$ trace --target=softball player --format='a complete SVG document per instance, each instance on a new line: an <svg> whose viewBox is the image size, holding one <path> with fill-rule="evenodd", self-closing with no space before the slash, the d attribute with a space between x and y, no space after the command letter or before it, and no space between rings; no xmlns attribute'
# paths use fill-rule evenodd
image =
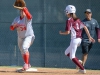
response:
<svg viewBox="0 0 100 75"><path fill-rule="evenodd" d="M65 51L65 55L69 57L70 57L71 60L80 68L79 72L84 73L86 73L86 71L82 65L80 63L78 59L78 58L75 57L75 54L78 46L80 45L81 41L81 34L82 30L80 29L84 28L90 41L94 41L92 42L96 41L91 37L87 28L80 20L80 19L77 18L75 14L76 10L76 8L72 5L68 5L65 10L67 17L69 18L66 22L66 30L65 28L66 31L65 32L59 31L60 34L65 35L70 34L71 31L71 40L70 45Z"/></svg>
<svg viewBox="0 0 100 75"><path fill-rule="evenodd" d="M12 23L11 27L10 25L10 30L15 30L16 28L18 35L18 45L20 50L25 64L23 66L22 70L26 70L30 68L31 66L29 62L29 57L30 55L28 50L35 38L34 32L32 26L32 15L31 15L26 7L21 7L13 6L16 8L20 10L20 16L16 17Z"/></svg>

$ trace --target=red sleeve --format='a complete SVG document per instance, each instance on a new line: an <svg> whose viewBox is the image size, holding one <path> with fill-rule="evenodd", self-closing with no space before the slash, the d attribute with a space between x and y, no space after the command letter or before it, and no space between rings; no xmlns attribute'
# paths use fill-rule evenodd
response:
<svg viewBox="0 0 100 75"><path fill-rule="evenodd" d="M27 8L25 8L27 7L23 8L24 13L25 13L27 18L30 19L32 18L32 16L29 12Z"/></svg>
<svg viewBox="0 0 100 75"><path fill-rule="evenodd" d="M66 22L66 26L65 30L68 31L70 31L70 23L68 19Z"/></svg>
<svg viewBox="0 0 100 75"><path fill-rule="evenodd" d="M10 26L10 30L13 30L16 29L12 26Z"/></svg>
<svg viewBox="0 0 100 75"><path fill-rule="evenodd" d="M96 30L97 38L100 39L100 29L98 28L96 28Z"/></svg>

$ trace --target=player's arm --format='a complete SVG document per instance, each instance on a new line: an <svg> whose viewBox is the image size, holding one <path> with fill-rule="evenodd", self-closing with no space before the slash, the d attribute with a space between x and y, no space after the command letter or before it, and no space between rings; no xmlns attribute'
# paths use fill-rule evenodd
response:
<svg viewBox="0 0 100 75"><path fill-rule="evenodd" d="M14 24L10 26L10 30L15 30L17 26L17 23L14 23Z"/></svg>
<svg viewBox="0 0 100 75"><path fill-rule="evenodd" d="M84 25L84 29L89 39L89 41L94 42L96 41L91 37L91 36L89 32L87 27L85 26Z"/></svg>
<svg viewBox="0 0 100 75"><path fill-rule="evenodd" d="M29 21L32 17L32 16L28 10L27 7L20 7L14 6L14 8L21 10L23 10L28 20L29 18Z"/></svg>
<svg viewBox="0 0 100 75"><path fill-rule="evenodd" d="M31 19L32 17L32 16L26 7L24 7L23 10L27 18L27 19Z"/></svg>
<svg viewBox="0 0 100 75"><path fill-rule="evenodd" d="M70 34L70 31L64 31L66 32L59 31L59 34L63 35L67 35Z"/></svg>
<svg viewBox="0 0 100 75"><path fill-rule="evenodd" d="M67 35L70 34L70 23L67 19L66 23L66 27L64 32L60 31L59 30L59 34L63 35Z"/></svg>

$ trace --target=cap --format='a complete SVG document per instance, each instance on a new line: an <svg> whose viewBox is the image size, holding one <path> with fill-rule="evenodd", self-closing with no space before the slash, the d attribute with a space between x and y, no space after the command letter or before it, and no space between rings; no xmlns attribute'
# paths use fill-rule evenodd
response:
<svg viewBox="0 0 100 75"><path fill-rule="evenodd" d="M69 6L66 6L65 12L68 13L76 13L76 9L75 6L71 5L67 5Z"/></svg>
<svg viewBox="0 0 100 75"><path fill-rule="evenodd" d="M86 9L84 13L88 12L91 13L92 13L91 9Z"/></svg>

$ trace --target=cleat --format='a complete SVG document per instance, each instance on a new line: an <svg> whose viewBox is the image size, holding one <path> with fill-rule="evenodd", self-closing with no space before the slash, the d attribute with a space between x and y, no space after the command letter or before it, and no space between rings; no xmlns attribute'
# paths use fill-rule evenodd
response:
<svg viewBox="0 0 100 75"><path fill-rule="evenodd" d="M31 68L31 66L32 65L28 64L28 67Z"/></svg>
<svg viewBox="0 0 100 75"><path fill-rule="evenodd" d="M22 70L26 70L32 67L31 66L30 64L24 64L23 68L22 69Z"/></svg>
<svg viewBox="0 0 100 75"><path fill-rule="evenodd" d="M86 70L85 69L83 70L79 69L78 73L86 74Z"/></svg>
<svg viewBox="0 0 100 75"><path fill-rule="evenodd" d="M25 72L25 70L21 69L17 69L16 72L23 73L21 72Z"/></svg>
<svg viewBox="0 0 100 75"><path fill-rule="evenodd" d="M34 68L33 67L32 69L30 64L24 64L23 68L16 69L18 70L16 72L22 73L25 72L36 72L38 70Z"/></svg>
<svg viewBox="0 0 100 75"><path fill-rule="evenodd" d="M22 70L26 70L29 69L29 64L24 64L23 68L22 69Z"/></svg>

